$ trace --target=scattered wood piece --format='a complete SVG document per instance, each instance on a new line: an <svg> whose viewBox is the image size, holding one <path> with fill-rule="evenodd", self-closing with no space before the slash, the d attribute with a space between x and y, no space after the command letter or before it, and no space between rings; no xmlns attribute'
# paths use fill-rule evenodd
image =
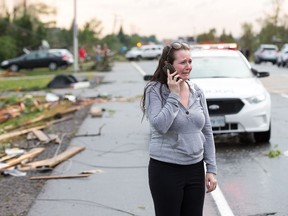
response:
<svg viewBox="0 0 288 216"><path fill-rule="evenodd" d="M44 150L44 148L36 148L32 149L28 152L15 159L11 160L10 161L6 163L6 165L0 168L0 171L3 171L9 168L21 163L24 160L28 159L30 160L35 157L42 153Z"/></svg>
<svg viewBox="0 0 288 216"><path fill-rule="evenodd" d="M92 106L90 109L90 113L92 117L102 117L103 113L101 108L96 106Z"/></svg>
<svg viewBox="0 0 288 216"><path fill-rule="evenodd" d="M71 147L71 148L52 158L39 161L37 161L25 164L18 168L19 170L24 171L41 169L43 167L48 168L52 168L56 166L62 162L68 159L85 149L85 147Z"/></svg>
<svg viewBox="0 0 288 216"><path fill-rule="evenodd" d="M32 130L32 131L36 137L40 142L45 144L50 142L51 139L50 139L48 135L47 135L41 130L36 129Z"/></svg>
<svg viewBox="0 0 288 216"><path fill-rule="evenodd" d="M53 179L60 179L75 178L81 178L90 176L90 174L80 174L78 175L73 175L57 176L34 176L29 178L32 180L38 180Z"/></svg>
<svg viewBox="0 0 288 216"><path fill-rule="evenodd" d="M40 125L42 126L38 126L33 128L25 129L17 131L15 131L5 134L0 135L0 141L1 141L11 138L25 134L34 131L32 130L42 129L46 127L48 125Z"/></svg>
<svg viewBox="0 0 288 216"><path fill-rule="evenodd" d="M48 136L50 140L50 142L53 142L59 144L61 143L61 141L58 135L56 134L48 134Z"/></svg>
<svg viewBox="0 0 288 216"><path fill-rule="evenodd" d="M18 156L19 155L7 155L2 157L1 156L0 162L3 162L9 160Z"/></svg>

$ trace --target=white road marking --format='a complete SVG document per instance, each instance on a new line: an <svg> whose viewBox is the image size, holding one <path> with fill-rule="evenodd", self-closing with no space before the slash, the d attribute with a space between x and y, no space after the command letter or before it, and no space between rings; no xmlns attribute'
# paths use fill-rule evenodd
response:
<svg viewBox="0 0 288 216"><path fill-rule="evenodd" d="M139 65L134 62L131 62L131 63L138 71L139 72L144 76L147 74L145 73L143 69L142 71L142 69Z"/></svg>
<svg viewBox="0 0 288 216"><path fill-rule="evenodd" d="M212 198L213 198L215 202L219 212L221 216L234 216L234 215L225 198L222 192L219 187L218 185L217 187L212 193L211 191Z"/></svg>
<svg viewBox="0 0 288 216"><path fill-rule="evenodd" d="M280 94L282 97L287 98L288 98L288 95L286 94Z"/></svg>
<svg viewBox="0 0 288 216"><path fill-rule="evenodd" d="M234 216L234 215L225 198L222 192L219 187L218 185L216 189L214 190L216 191L211 192L212 198L213 198L215 202L219 212L221 216ZM138 72L140 72L144 77L146 74L139 65L134 62L130 63L136 68Z"/></svg>

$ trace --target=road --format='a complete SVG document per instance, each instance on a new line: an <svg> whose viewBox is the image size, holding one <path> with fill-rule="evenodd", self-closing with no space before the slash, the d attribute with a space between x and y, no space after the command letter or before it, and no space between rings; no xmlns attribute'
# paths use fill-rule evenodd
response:
<svg viewBox="0 0 288 216"><path fill-rule="evenodd" d="M272 135L270 143L258 145L251 143L248 138L246 143L241 143L235 138L231 137L228 139L221 138L216 140L217 160L219 171L218 175L219 187L225 199L225 203L231 211L227 211L227 206L223 204L221 199L219 202L218 208L223 212L221 216L265 216L267 215L288 216L288 191L286 188L287 176L288 154L288 148L287 144L288 140L287 127L288 129L288 117L287 113L288 101L288 68L279 68L269 63L265 64L255 65L252 62L251 66L260 71L266 71L270 72L270 76L265 78L261 78L262 84L270 91L272 102ZM149 74L153 73L157 62L146 62L138 62L137 65ZM281 156L274 158L269 158L268 153L274 150L280 150ZM217 195L214 199L218 199Z"/></svg>
<svg viewBox="0 0 288 216"><path fill-rule="evenodd" d="M116 216L125 215L150 216L154 215L152 202L148 187L147 176L149 128L147 121L139 122L142 116L140 111L139 100L130 102L113 101L98 105L106 110L103 117L95 119L87 116L77 134L94 134L104 125L101 136L76 138L72 141L71 145L82 145L86 147L85 151L62 164L54 170L54 174L74 174L86 170L97 169L100 173L91 176L87 179L79 180L52 180L47 183L32 207L28 215L33 216L67 215L74 216L83 215L87 216L102 215ZM270 71L272 76L262 79L264 84L271 92L272 102L272 137L270 143L257 145L248 140L242 144L234 137L216 139L217 162L219 171L217 177L219 184L218 190L206 196L204 211L204 216L265 216L272 215L281 216L288 215L286 176L288 160L287 151L288 129L288 115L286 114L288 105L288 89L285 85L288 81L288 69L279 69L275 66L265 64L254 66L263 71ZM151 74L155 69L157 61L141 61L130 63L117 63L114 67L116 71L107 73L104 83L97 88L72 90L73 94L80 96L94 96L98 94L112 95L114 97L139 97L143 92L144 83L143 78L144 73ZM281 156L274 158L270 158L266 155L272 150L281 150ZM63 93L68 90L61 90L57 93Z"/></svg>

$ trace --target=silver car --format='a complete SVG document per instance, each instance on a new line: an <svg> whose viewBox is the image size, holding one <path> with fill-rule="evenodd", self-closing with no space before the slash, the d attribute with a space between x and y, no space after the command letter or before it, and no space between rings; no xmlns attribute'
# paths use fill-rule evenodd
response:
<svg viewBox="0 0 288 216"><path fill-rule="evenodd" d="M276 64L278 55L278 50L279 50L277 46L272 44L261 44L259 48L255 51L254 56L254 60L255 64L259 64L263 62L270 62L274 64Z"/></svg>
<svg viewBox="0 0 288 216"><path fill-rule="evenodd" d="M283 45L279 53L278 52L277 65L278 67L282 66L284 67L288 65L288 43L287 43Z"/></svg>

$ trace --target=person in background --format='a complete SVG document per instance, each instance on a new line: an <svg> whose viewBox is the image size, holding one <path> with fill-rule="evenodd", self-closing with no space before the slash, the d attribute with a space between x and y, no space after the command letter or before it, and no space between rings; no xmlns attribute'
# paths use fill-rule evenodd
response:
<svg viewBox="0 0 288 216"><path fill-rule="evenodd" d="M151 137L149 143L149 151L150 159L148 169L149 183L151 194L153 199L156 216L202 216L205 194L205 190L208 193L216 189L217 182L216 177L217 171L214 140L205 97L202 90L194 83L189 80L189 76L192 69L192 60L190 52L190 48L188 44L179 42L174 42L164 48L156 70L151 79L144 88L144 93L141 102L141 107L144 116L146 116L150 124ZM174 67L168 67L168 63Z"/></svg>
<svg viewBox="0 0 288 216"><path fill-rule="evenodd" d="M78 52L79 57L80 69L81 70L83 70L83 66L87 55L86 50L84 47L85 46L81 46Z"/></svg>
<svg viewBox="0 0 288 216"><path fill-rule="evenodd" d="M102 50L101 45L97 45L94 47L95 57L95 69L96 69L98 68L100 63L101 63L102 58L101 54L102 56Z"/></svg>
<svg viewBox="0 0 288 216"><path fill-rule="evenodd" d="M104 70L110 71L111 70L111 66L110 55L111 54L107 44L105 43L104 43L102 52L103 58L103 62L102 60L103 65L102 65Z"/></svg>

